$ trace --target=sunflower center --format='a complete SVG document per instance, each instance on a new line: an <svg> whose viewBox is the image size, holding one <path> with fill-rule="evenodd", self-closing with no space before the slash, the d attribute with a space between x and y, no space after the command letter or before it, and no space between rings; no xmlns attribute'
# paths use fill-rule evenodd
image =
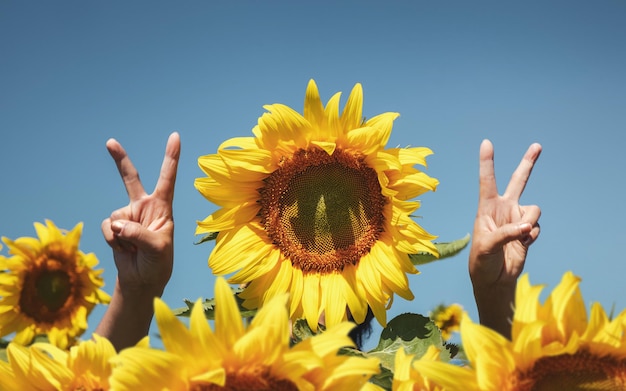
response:
<svg viewBox="0 0 626 391"><path fill-rule="evenodd" d="M562 355L550 357L543 357L536 362L532 369L524 373L518 374L514 385L512 389L516 391L544 391L561 389L574 391L591 390L614 391L626 389L626 360L619 360L609 356L601 357L596 356L586 351L580 351L572 355Z"/></svg>
<svg viewBox="0 0 626 391"><path fill-rule="evenodd" d="M69 310L70 312L73 296L78 288L73 280L71 275L64 266L65 262L59 260L60 256L49 257L48 255L42 255L34 264L32 268L25 273L19 303L22 312L38 322L43 323L53 323L57 320L67 317Z"/></svg>
<svg viewBox="0 0 626 391"><path fill-rule="evenodd" d="M219 386L214 384L208 385L197 385L190 390L194 391L248 391L252 390L265 391L298 391L297 386L291 381L287 379L281 379L276 377L270 373L270 368L263 365L255 365L251 366L245 366L234 371L228 371L226 378L225 386Z"/></svg>
<svg viewBox="0 0 626 391"><path fill-rule="evenodd" d="M261 222L272 241L291 262L305 273L328 273L341 270L348 265L356 265L362 256L368 253L377 240L384 227L383 209L387 200L382 194L376 171L367 165L363 156L337 149L331 156L319 149L298 151L267 178L264 187L259 190L261 208L260 212Z"/></svg>

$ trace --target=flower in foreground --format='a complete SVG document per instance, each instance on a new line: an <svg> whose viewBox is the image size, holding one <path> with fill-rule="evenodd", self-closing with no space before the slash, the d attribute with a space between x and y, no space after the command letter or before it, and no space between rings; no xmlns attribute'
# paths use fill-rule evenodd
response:
<svg viewBox="0 0 626 391"><path fill-rule="evenodd" d="M13 343L9 344L7 351L9 362L0 361L0 389L8 391L34 390L101 391L109 389L109 378L112 368L109 360L116 355L115 347L106 339L94 334L93 340L80 341L77 345L71 347L69 351L62 350L52 344L37 342L28 347Z"/></svg>
<svg viewBox="0 0 626 391"><path fill-rule="evenodd" d="M460 324L463 314L463 307L456 303L447 306L445 305L440 305L433 310L430 317L440 330L443 339L447 340L451 338L452 334L460 329Z"/></svg>
<svg viewBox="0 0 626 391"><path fill-rule="evenodd" d="M47 334L50 342L63 349L73 344L78 336L87 329L87 317L96 304L108 303L111 297L99 288L105 285L101 276L102 271L93 269L99 262L93 253L86 254L78 249L79 242L82 231L82 223L77 224L73 229L65 234L48 219L45 226L39 222L34 224L38 238L26 237L19 238L14 241L3 238L12 257L0 256L0 337L16 332L13 342L23 344L29 344L37 334Z"/></svg>
<svg viewBox="0 0 626 391"><path fill-rule="evenodd" d="M371 376L379 371L378 360L336 354L340 348L353 345L347 334L353 325L346 322L331 328L290 348L290 330L285 295L278 296L261 308L246 329L231 290L223 278L217 278L215 290L215 331L212 330L204 315L203 308L199 300L192 309L189 328L184 325L160 299L155 299L155 312L164 350L153 349L146 347L133 347L122 351L115 359L115 368L111 381L112 387L117 390L157 389L162 390L283 390L344 390L347 384L353 389L374 389L368 381Z"/></svg>
<svg viewBox="0 0 626 391"><path fill-rule="evenodd" d="M339 114L340 93L335 94L324 107L315 84L311 79L306 90L303 115L282 104L268 105L253 130L254 136L229 139L218 148L218 153L199 157L199 165L207 176L195 180L195 187L210 201L222 207L197 225L196 234L219 233L208 264L216 275L234 274L229 281L236 284L250 283L241 295L247 308L258 308L275 295L290 292L290 315L292 319L305 318L312 329L317 329L320 314L325 313L326 326L336 325L347 318L347 308L354 322L362 323L370 306L379 323L386 324L386 309L395 293L408 300L413 299L406 273L418 273L407 255L422 252L438 254L431 240L435 239L411 218L421 203L410 200L437 187L438 181L413 166L426 166L425 158L432 153L428 148L385 148L397 113L383 113L364 121L362 114L362 87L357 83L348 98L343 113Z"/></svg>
<svg viewBox="0 0 626 391"><path fill-rule="evenodd" d="M465 352L475 374L476 390L524 391L529 390L626 390L626 310L611 320L599 303L592 304L589 320L579 285L580 279L568 271L543 305L538 301L542 286L530 286L527 274L520 278L516 294L516 302L511 341L490 329L473 323L465 316L461 325L461 335ZM451 374L450 365L439 363L431 363L418 368L424 375L445 386L447 390L467 390L468 385L458 381ZM465 369L456 367L455 371Z"/></svg>
<svg viewBox="0 0 626 391"><path fill-rule="evenodd" d="M402 347L396 352L394 370L394 376L392 386L392 391L411 391L415 390L424 391L442 391L443 388L423 375L418 369L423 364L427 365L433 362L441 363L440 358L440 350L434 346L431 345L421 358L416 359L415 355L406 354ZM458 382L464 383L467 386L474 384L473 373L457 367L457 371L452 370ZM468 386L465 390L472 390Z"/></svg>

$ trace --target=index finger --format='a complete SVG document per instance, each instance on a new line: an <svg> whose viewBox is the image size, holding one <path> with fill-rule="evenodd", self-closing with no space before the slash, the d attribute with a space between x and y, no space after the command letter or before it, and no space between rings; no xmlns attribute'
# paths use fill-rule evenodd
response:
<svg viewBox="0 0 626 391"><path fill-rule="evenodd" d="M128 196L131 201L139 199L146 194L136 169L132 163L125 150L117 140L111 138L106 142L106 146L110 154L113 158L124 183Z"/></svg>
<svg viewBox="0 0 626 391"><path fill-rule="evenodd" d="M177 172L177 168L180 155L180 137L178 133L174 132L169 136L159 178L154 192L157 197L167 201L167 202L171 204L174 195L174 191Z"/></svg>
<svg viewBox="0 0 626 391"><path fill-rule="evenodd" d="M533 143L526 152L520 163L512 175L511 179L504 194L504 197L509 197L518 200L523 192L530 176L535 163L539 157L542 150L541 144Z"/></svg>
<svg viewBox="0 0 626 391"><path fill-rule="evenodd" d="M479 200L491 198L497 196L498 194L495 176L494 165L494 151L492 143L486 139L482 141L480 146L479 161Z"/></svg>

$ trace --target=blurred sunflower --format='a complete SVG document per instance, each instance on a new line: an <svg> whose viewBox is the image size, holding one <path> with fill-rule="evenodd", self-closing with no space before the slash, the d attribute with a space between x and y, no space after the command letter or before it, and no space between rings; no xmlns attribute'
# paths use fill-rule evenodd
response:
<svg viewBox="0 0 626 391"><path fill-rule="evenodd" d="M460 324L463 314L463 307L458 304L454 303L447 306L442 304L435 308L430 315L430 317L440 330L443 340L449 340L454 332L457 332L460 328Z"/></svg>
<svg viewBox="0 0 626 391"><path fill-rule="evenodd" d="M440 360L440 350L431 345L421 358L416 359L415 355L406 354L402 347L396 352L394 368L394 374L392 386L392 391L441 391L445 389L425 376L419 371L422 367L434 362L443 364ZM465 390L472 390L475 383L474 374L470 371L466 370L454 365L447 364L444 368L448 370L448 375L466 386Z"/></svg>
<svg viewBox="0 0 626 391"><path fill-rule="evenodd" d="M364 322L369 306L380 323L386 325L386 309L395 293L408 300L413 299L406 273L418 273L407 255L422 252L438 254L431 240L435 238L418 225L411 217L420 205L418 201L408 201L437 187L438 182L413 166L426 166L425 158L433 152L427 148L385 148L397 113L383 113L365 121L362 116L362 86L355 85L340 116L339 111L340 93L335 94L324 107L315 82L310 80L306 92L303 115L282 104L268 105L253 131L254 136L229 139L218 148L218 153L200 157L197 162L207 176L196 179L195 186L208 200L222 207L197 225L196 234L219 233L208 264L216 275L234 274L229 281L236 284L250 283L241 295L247 308L257 308L274 296L286 292L291 293L290 315L292 319L305 318L312 329L316 331L320 315L325 312L326 325L335 325L346 319L346 308L357 323Z"/></svg>
<svg viewBox="0 0 626 391"><path fill-rule="evenodd" d="M87 316L96 304L109 303L110 296L100 289L104 284L101 275L102 271L92 269L99 263L94 253L86 254L77 249L82 231L82 223L77 224L73 229L65 234L48 219L45 226L39 222L34 225L39 238L23 237L14 241L3 238L12 257L0 256L0 337L16 332L13 342L25 345L30 343L37 334L46 334L51 343L63 349L73 344L78 336L87 329Z"/></svg>
<svg viewBox="0 0 626 391"><path fill-rule="evenodd" d="M579 285L580 279L568 271L543 305L538 301L542 286L530 286L527 274L520 278L516 294L516 302L511 341L485 327L473 323L465 316L461 324L461 334L464 349L474 371L478 390L528 391L559 390L626 390L626 310L610 321L601 305L596 303L592 306L589 320ZM425 368L419 368L422 374L446 386L446 390L467 390L467 385L457 381L447 373L446 364L436 363Z"/></svg>
<svg viewBox="0 0 626 391"><path fill-rule="evenodd" d="M112 368L109 360L116 355L115 348L107 339L94 335L92 340L81 341L68 351L62 350L52 344L37 342L28 347L13 343L9 344L7 351L8 355L8 362L0 361L0 389L9 391L16 390L102 391L109 389L109 378Z"/></svg>
<svg viewBox="0 0 626 391"><path fill-rule="evenodd" d="M347 383L356 389L376 389L368 381L371 376L379 371L378 359L368 359L337 354L340 348L353 345L347 334L353 325L346 322L331 328L290 348L290 333L285 294L276 297L260 309L246 330L231 290L223 278L217 278L215 291L216 307L214 333L204 316L203 307L199 300L193 308L188 329L160 299L155 299L155 310L156 318L165 351L143 347L135 347L123 350L114 361L115 367L110 385L117 390L157 389L162 390L229 390L233 391L254 390L344 390Z"/></svg>

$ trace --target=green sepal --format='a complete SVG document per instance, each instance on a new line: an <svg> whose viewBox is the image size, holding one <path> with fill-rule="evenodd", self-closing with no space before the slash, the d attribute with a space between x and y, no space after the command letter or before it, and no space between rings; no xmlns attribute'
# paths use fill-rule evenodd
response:
<svg viewBox="0 0 626 391"><path fill-rule="evenodd" d="M193 244L197 245L210 241L215 240L217 237L219 233L220 232L211 232L203 236L196 242Z"/></svg>
<svg viewBox="0 0 626 391"><path fill-rule="evenodd" d="M438 251L439 255L438 257L426 252L422 252L415 254L409 254L409 258L414 265L421 265L451 257L456 255L462 251L468 244L470 240L470 235L469 233L462 238L450 242L434 243Z"/></svg>
<svg viewBox="0 0 626 391"><path fill-rule="evenodd" d="M306 319L301 318L292 323L292 338L291 342L293 346L294 345L300 342L316 335L317 333L310 328ZM325 326L319 325L319 332L323 332Z"/></svg>
<svg viewBox="0 0 626 391"><path fill-rule="evenodd" d="M9 346L10 341L3 338L0 338L0 360L7 362L8 362L7 350L8 344Z"/></svg>
<svg viewBox="0 0 626 391"><path fill-rule="evenodd" d="M233 294L237 303L242 318L252 318L256 313L258 309L248 309L243 306L243 299L237 295L244 289L238 288L233 288ZM214 298L206 299L202 302L204 312L206 319L215 320L215 312L216 302ZM185 317L189 317L195 303L188 299L183 299L186 307L177 308L172 310L175 316Z"/></svg>

